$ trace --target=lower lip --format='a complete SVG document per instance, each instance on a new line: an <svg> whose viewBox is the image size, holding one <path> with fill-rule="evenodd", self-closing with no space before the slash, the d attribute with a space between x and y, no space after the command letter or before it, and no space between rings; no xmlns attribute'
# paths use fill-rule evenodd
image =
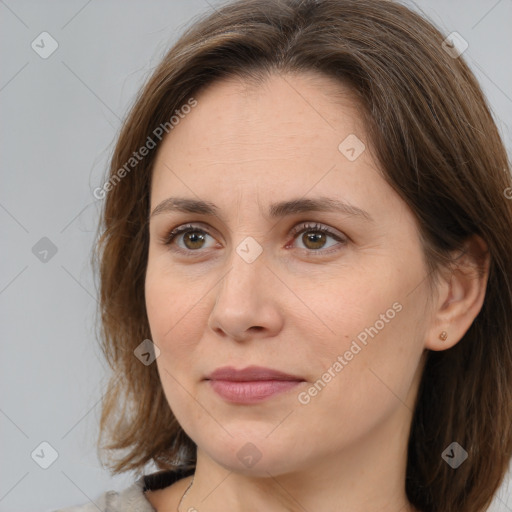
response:
<svg viewBox="0 0 512 512"><path fill-rule="evenodd" d="M209 380L214 391L223 398L233 403L248 404L261 402L273 396L289 390L295 387L303 381L287 381L279 380L257 381L244 381L244 382L220 380Z"/></svg>

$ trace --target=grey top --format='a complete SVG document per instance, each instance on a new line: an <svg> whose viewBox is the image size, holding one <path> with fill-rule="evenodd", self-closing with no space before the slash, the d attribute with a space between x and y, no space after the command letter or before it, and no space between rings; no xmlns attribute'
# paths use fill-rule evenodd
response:
<svg viewBox="0 0 512 512"><path fill-rule="evenodd" d="M111 490L103 493L96 499L85 504L67 507L52 511L56 512L156 512L147 499L144 493L147 490L155 490L164 488L185 477L193 474L193 470L165 470L147 475L143 475L130 486L119 492Z"/></svg>

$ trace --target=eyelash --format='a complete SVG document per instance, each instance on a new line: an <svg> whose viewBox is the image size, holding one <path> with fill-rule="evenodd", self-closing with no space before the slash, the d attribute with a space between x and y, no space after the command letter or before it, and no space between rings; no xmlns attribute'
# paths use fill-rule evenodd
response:
<svg viewBox="0 0 512 512"><path fill-rule="evenodd" d="M294 240L301 234L305 232L317 232L326 234L334 239L342 245L344 245L348 242L347 238L342 237L329 229L319 224L302 223L291 230L290 235L294 237ZM213 236L207 230L191 224L187 224L179 227L172 230L161 238L161 242L165 245L170 246L177 236L191 232L197 232ZM321 249L317 250L299 248L311 254L327 255L340 249L331 250L331 248L325 250ZM197 253L198 256L202 251L199 249L195 251L177 247L172 249L173 251L193 257L191 253Z"/></svg>

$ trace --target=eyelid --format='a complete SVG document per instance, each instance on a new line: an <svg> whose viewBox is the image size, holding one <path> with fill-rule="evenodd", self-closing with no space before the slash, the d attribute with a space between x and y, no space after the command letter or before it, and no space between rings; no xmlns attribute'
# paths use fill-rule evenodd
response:
<svg viewBox="0 0 512 512"><path fill-rule="evenodd" d="M189 231L200 231L205 233L213 237L212 232L217 232L213 228L201 222L193 222L189 223L181 224L171 229L166 231L159 239L164 245L170 245L176 237Z"/></svg>
<svg viewBox="0 0 512 512"><path fill-rule="evenodd" d="M348 241L349 237L331 227L322 224L315 221L310 222L306 221L307 222L302 222L297 225L293 227L289 234L294 236L302 232L311 231L316 231L323 232L339 241Z"/></svg>
<svg viewBox="0 0 512 512"><path fill-rule="evenodd" d="M287 235L295 237L302 232L315 231L324 233L344 245L351 240L348 236L332 228L315 221L305 221L297 223L289 232ZM159 238L160 242L168 246L173 245L174 240L179 236L190 231L196 231L203 232L209 236L215 237L210 231L217 231L206 224L199 221L182 224L168 231ZM333 252L330 248L317 250L298 248L301 250L313 254L324 255ZM187 250L178 246L171 250L190 255L194 253L200 254L205 251L200 249L196 250Z"/></svg>
<svg viewBox="0 0 512 512"><path fill-rule="evenodd" d="M331 255L340 251L340 246L345 247L350 240L348 236L343 234L337 230L317 222L303 222L296 225L290 232L290 236L294 237L291 243L292 244L298 239L297 235L307 232L320 232L337 241L338 243L333 245L333 246L316 250L298 247L297 249L311 257L326 257Z"/></svg>

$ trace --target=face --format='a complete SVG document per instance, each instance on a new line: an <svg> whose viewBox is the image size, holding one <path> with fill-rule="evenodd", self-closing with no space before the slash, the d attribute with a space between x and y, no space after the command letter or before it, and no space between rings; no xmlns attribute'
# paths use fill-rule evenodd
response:
<svg viewBox="0 0 512 512"><path fill-rule="evenodd" d="M179 422L204 456L227 469L261 475L292 472L356 451L356 447L384 447L408 434L424 345L424 333L428 326L426 270L416 222L411 211L380 175L355 104L348 91L322 75L274 76L257 88L233 79L216 82L196 96L197 104L163 140L154 166L151 190L150 240L145 294L152 339L161 351L156 361L166 399ZM271 373L227 374L208 379L217 368L231 367L240 370L255 366L286 373L289 381ZM190 208L193 200L207 203L201 207ZM189 199L180 203L169 198Z"/></svg>

